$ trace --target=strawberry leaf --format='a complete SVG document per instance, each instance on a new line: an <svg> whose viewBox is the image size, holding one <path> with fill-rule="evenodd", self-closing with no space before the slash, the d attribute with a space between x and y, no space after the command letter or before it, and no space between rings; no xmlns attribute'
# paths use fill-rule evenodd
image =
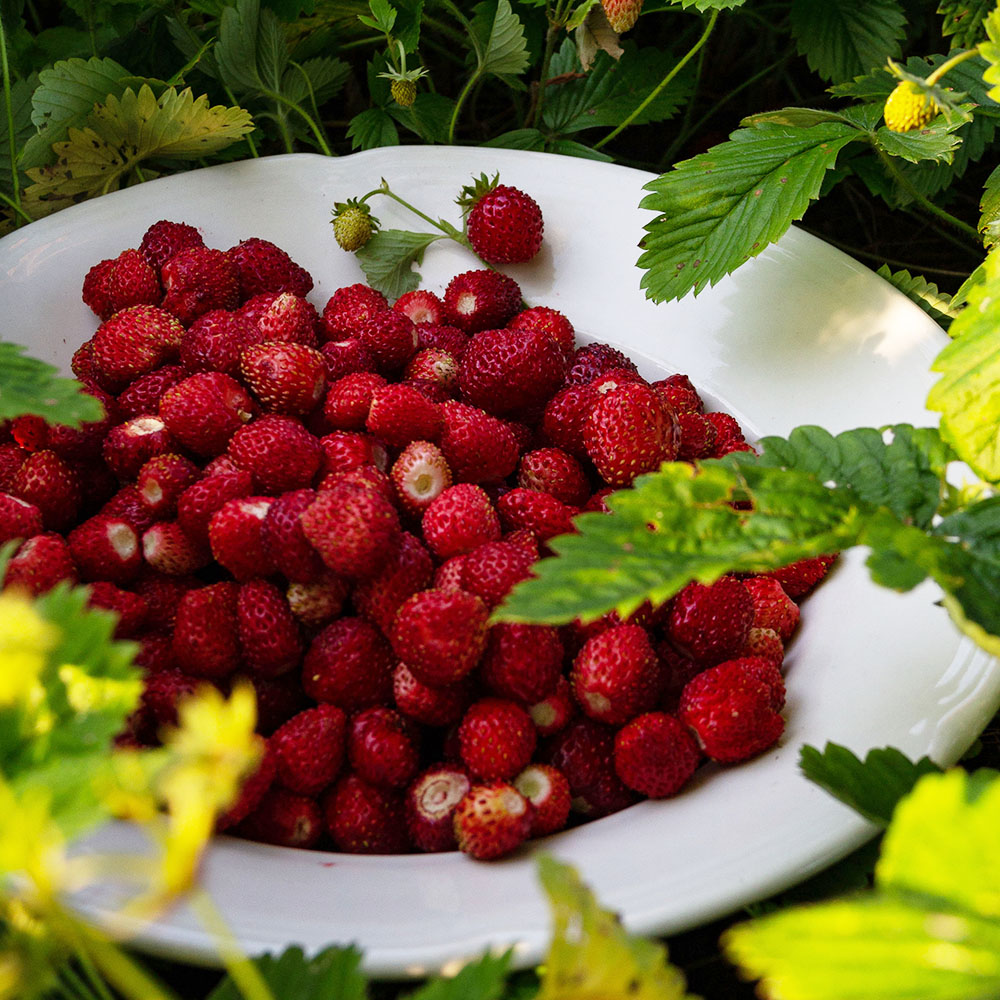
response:
<svg viewBox="0 0 1000 1000"><path fill-rule="evenodd" d="M984 189L980 205L981 215L978 226L979 231L982 235L984 244L987 249L992 249L1000 240L1000 165L991 172L984 185Z"/></svg>
<svg viewBox="0 0 1000 1000"><path fill-rule="evenodd" d="M22 346L0 340L0 421L26 414L35 414L53 423L77 426L82 422L100 420L104 414L101 404L93 397L83 392L81 384L76 379L61 377L55 367L25 354Z"/></svg>
<svg viewBox="0 0 1000 1000"><path fill-rule="evenodd" d="M20 156L14 162L11 155L12 149L19 150L34 132L31 119L32 93L38 80L33 75L26 79L14 81L10 90L10 117L0 115L0 191L12 196L14 189L14 171L23 168Z"/></svg>
<svg viewBox="0 0 1000 1000"><path fill-rule="evenodd" d="M911 791L916 783L924 774L940 772L941 768L926 756L914 763L898 750L892 747L869 750L863 761L847 748L828 741L822 752L809 745L801 747L799 766L805 776L872 822L883 827L888 826L897 803Z"/></svg>
<svg viewBox="0 0 1000 1000"><path fill-rule="evenodd" d="M379 107L374 107L361 112L352 119L346 134L351 140L353 150L365 150L385 146L399 145L399 134L393 119L387 111Z"/></svg>
<svg viewBox="0 0 1000 1000"><path fill-rule="evenodd" d="M933 319L946 329L959 312L950 295L939 290L936 284L928 281L922 275L911 275L908 270L903 269L892 272L886 264L878 269L877 273L923 309Z"/></svg>
<svg viewBox="0 0 1000 1000"><path fill-rule="evenodd" d="M649 298L663 302L712 285L780 237L818 195L827 172L835 165L838 152L847 144L866 135L846 122L835 121L804 127L769 125L739 129L725 142L696 157L676 164L673 170L648 183L641 207L660 213L647 227L639 266L647 270L641 282Z"/></svg>
<svg viewBox="0 0 1000 1000"><path fill-rule="evenodd" d="M485 0L476 5L473 18L469 23L469 31L477 59L477 76L491 74L503 77L517 77L528 68L529 58L523 24L512 9L509 0Z"/></svg>
<svg viewBox="0 0 1000 1000"><path fill-rule="evenodd" d="M497 955L484 954L480 959L468 963L453 976L434 978L419 989L407 995L407 1000L497 1000L505 995L506 978L509 971L511 951Z"/></svg>
<svg viewBox="0 0 1000 1000"><path fill-rule="evenodd" d="M900 41L905 35L906 15L898 0L828 0L824 3L816 3L811 0L793 0L791 7L791 28L800 54L805 56L810 68L829 81L836 83L851 79L876 67L884 66L887 59L899 57Z"/></svg>
<svg viewBox="0 0 1000 1000"><path fill-rule="evenodd" d="M441 234L418 233L408 231L388 229L375 233L367 243L355 253L370 286L380 291L392 301L406 292L418 288L421 279L419 273L413 269L414 264L421 265L425 249L436 240L444 238Z"/></svg>
<svg viewBox="0 0 1000 1000"><path fill-rule="evenodd" d="M978 48L980 56L989 64L983 74L984 81L991 86L986 95L993 101L1000 102L1000 9L994 8L982 22L989 41L979 42Z"/></svg>
<svg viewBox="0 0 1000 1000"><path fill-rule="evenodd" d="M952 36L953 47L965 49L974 47L981 38L983 33L982 25L986 16L995 5L993 0L940 0L937 11L943 18L941 29L942 35L946 37Z"/></svg>
<svg viewBox="0 0 1000 1000"><path fill-rule="evenodd" d="M274 997L298 1000L366 1000L366 977L359 970L362 954L353 947L344 948L328 947L312 957L307 957L300 947L293 946L276 956L266 955L253 960ZM206 1000L244 1000L245 994L231 977L227 976L210 994Z"/></svg>
<svg viewBox="0 0 1000 1000"><path fill-rule="evenodd" d="M972 119L967 109L972 105L967 105L959 109L959 113L942 114L937 116L924 128L905 132L896 132L884 126L878 129L875 135L876 145L885 152L913 163L925 160L937 160L950 164L956 151L961 144L961 139L954 133Z"/></svg>
<svg viewBox="0 0 1000 1000"><path fill-rule="evenodd" d="M942 376L931 388L927 402L928 408L941 413L940 427L942 436L978 474L991 481L1000 480L1000 445L994 428L1000 417L1000 349L995 334L1000 318L1000 257L995 250L986 259L983 266L985 280L968 288L968 304L953 322L949 332L954 339L940 353L930 367Z"/></svg>
<svg viewBox="0 0 1000 1000"><path fill-rule="evenodd" d="M632 1000L683 1000L687 995L683 973L669 963L666 946L654 940L629 935L615 914L601 907L590 890L583 884L575 870L547 855L538 858L539 877L552 909L553 931L549 951L541 969L537 1000L568 1000L585 997L628 997Z"/></svg>

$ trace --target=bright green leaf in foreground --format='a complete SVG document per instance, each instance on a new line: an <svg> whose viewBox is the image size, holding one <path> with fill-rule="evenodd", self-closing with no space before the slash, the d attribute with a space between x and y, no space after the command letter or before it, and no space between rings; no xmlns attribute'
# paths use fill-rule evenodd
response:
<svg viewBox="0 0 1000 1000"><path fill-rule="evenodd" d="M574 1000L627 997L631 1000L682 1000L686 995L682 972L669 964L665 946L654 941L628 935L614 914L601 908L591 891L583 884L575 870L545 855L538 860L539 878L549 900L553 917L552 943L541 971L541 981L536 1000Z"/></svg>
<svg viewBox="0 0 1000 1000"><path fill-rule="evenodd" d="M81 384L76 379L61 377L55 367L25 354L22 346L0 340L0 420L27 414L35 414L53 423L76 426L83 422L100 420L103 416L103 408L95 398L83 392Z"/></svg>
<svg viewBox="0 0 1000 1000"><path fill-rule="evenodd" d="M505 995L506 979L509 971L511 952L506 952L499 955L484 954L481 958L466 964L454 976L434 978L410 995L406 1000L498 1000Z"/></svg>
<svg viewBox="0 0 1000 1000"><path fill-rule="evenodd" d="M977 230L982 234L984 245L991 250L1000 240L1000 166L996 166L985 181L980 206L981 214Z"/></svg>
<svg viewBox="0 0 1000 1000"><path fill-rule="evenodd" d="M968 304L954 321L949 332L954 339L939 353L931 368L942 376L931 389L927 402L928 408L941 413L940 428L942 436L952 445L960 458L968 463L978 474L991 481L1000 480L1000 441L995 431L1000 418L1000 342L995 334L1000 324L1000 255L995 251L987 257L983 267L985 280L968 289Z"/></svg>
<svg viewBox="0 0 1000 1000"><path fill-rule="evenodd" d="M980 56L989 64L983 75L984 81L992 86L986 95L994 101L1000 102L1000 8L994 8L984 19L982 23L989 41L981 41L978 47Z"/></svg>
<svg viewBox="0 0 1000 1000"><path fill-rule="evenodd" d="M800 767L805 776L854 809L868 820L883 827L888 825L898 801L910 792L920 777L928 773L939 772L940 768L926 756L915 763L893 747L870 750L863 761L845 747L828 742L822 752L808 745L800 749Z"/></svg>
<svg viewBox="0 0 1000 1000"><path fill-rule="evenodd" d="M727 955L749 975L762 978L761 995L780 1000L985 1000L1000 993L1000 843L994 835L1000 822L1000 783L995 772L968 773L956 768L944 774L925 774L897 807L884 841L875 876L875 891L836 902L789 909L729 930L722 941Z"/></svg>
<svg viewBox="0 0 1000 1000"><path fill-rule="evenodd" d="M265 955L254 960L262 977L278 1000L365 1000L367 994L365 977L359 970L361 953L353 947L343 948L329 947L310 958L298 947L290 947L278 956ZM244 1000L245 995L231 977L227 977L209 995L208 1000Z"/></svg>
<svg viewBox="0 0 1000 1000"><path fill-rule="evenodd" d="M658 302L680 298L693 289L696 293L713 284L776 241L818 196L827 171L834 166L840 149L865 134L845 122L837 121L802 127L772 125L739 129L728 140L691 159L676 164L672 170L649 183L641 206L659 213L647 226L639 266L647 271L641 282L648 297Z"/></svg>
<svg viewBox="0 0 1000 1000"><path fill-rule="evenodd" d="M923 128L903 133L891 130L884 126L877 131L875 137L876 145L888 154L915 163L927 160L933 160L950 163L962 140L953 134L971 120L971 116L965 108L961 108L956 112L939 115Z"/></svg>
<svg viewBox="0 0 1000 1000"><path fill-rule="evenodd" d="M906 268L892 272L887 265L882 265L876 272L884 278L921 308L933 319L947 329L960 310L952 304L952 296L939 290L937 285L920 275L911 275Z"/></svg>
<svg viewBox="0 0 1000 1000"><path fill-rule="evenodd" d="M376 232L367 243L356 252L356 257L366 276L369 285L394 300L406 292L417 288L420 282L420 275L412 267L422 262L424 252L431 243L443 237L439 234L423 233L389 229Z"/></svg>

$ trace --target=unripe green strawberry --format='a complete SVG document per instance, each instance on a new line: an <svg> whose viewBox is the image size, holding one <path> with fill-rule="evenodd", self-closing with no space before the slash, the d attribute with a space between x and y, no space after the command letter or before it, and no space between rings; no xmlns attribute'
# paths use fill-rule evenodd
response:
<svg viewBox="0 0 1000 1000"><path fill-rule="evenodd" d="M366 208L350 203L335 214L333 221L334 235L339 246L346 251L356 251L365 245L373 234L374 230L371 217Z"/></svg>
<svg viewBox="0 0 1000 1000"><path fill-rule="evenodd" d="M641 11L643 0L602 0L602 5L610 26L616 33L621 34L631 29L636 22Z"/></svg>
<svg viewBox="0 0 1000 1000"><path fill-rule="evenodd" d="M392 79L390 86L390 92L393 99L396 103L403 107L410 107L414 104L417 90L415 81L411 79Z"/></svg>

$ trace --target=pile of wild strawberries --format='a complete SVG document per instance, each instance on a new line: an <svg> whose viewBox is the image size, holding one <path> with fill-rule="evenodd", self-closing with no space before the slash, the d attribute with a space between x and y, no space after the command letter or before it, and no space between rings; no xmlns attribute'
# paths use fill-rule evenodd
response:
<svg viewBox="0 0 1000 1000"><path fill-rule="evenodd" d="M495 270L471 270L453 277L441 297L419 289L392 303L363 283L339 288L319 311L308 299L312 277L272 242L252 237L227 250L211 249L187 223L160 221L137 246L96 264L83 280L83 298L102 322L73 357L72 370L104 407L105 419L74 429L23 416L0 428L0 542L23 538L3 581L39 594L62 579L89 583L92 604L118 613L117 636L137 640L146 689L121 742L149 746L176 717L177 700L207 681L224 689L243 676L256 688L264 761L220 827L242 836L281 845L376 853L460 849L478 858L499 857L530 838L680 790L703 760L734 763L768 749L783 732L783 646L798 626L798 600L825 574L830 559L807 560L776 573L688 586L663 607L562 627L488 622L492 611L580 510L605 511L604 496L667 460L690 461L750 447L731 415L709 411L683 373L649 383L623 353L603 342L576 346L571 321L550 307L524 308L517 283Z"/></svg>

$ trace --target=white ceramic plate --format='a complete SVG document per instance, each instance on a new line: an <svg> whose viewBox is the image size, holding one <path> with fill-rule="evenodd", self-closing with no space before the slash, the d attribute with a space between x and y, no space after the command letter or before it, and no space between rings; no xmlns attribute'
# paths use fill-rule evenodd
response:
<svg viewBox="0 0 1000 1000"><path fill-rule="evenodd" d="M311 298L320 308L334 289L363 277L352 256L336 247L329 222L332 203L373 189L382 177L427 212L457 220L453 198L474 173L493 172L536 196L546 217L545 248L536 261L510 269L529 301L566 312L585 338L608 340L630 352L648 376L682 370L755 434L785 434L798 424L817 423L833 431L900 421L930 424L923 402L931 381L927 366L946 339L938 327L886 282L829 246L797 230L699 298L658 306L645 301L634 264L646 214L638 209L645 173L577 159L500 149L390 148L338 159L303 155L237 163L158 180L69 209L0 240L0 301L4 302L5 337L28 344L40 356L63 364L96 323L79 298L87 267L138 242L146 227L162 217L196 224L210 245L224 248L252 235L270 239L289 251L317 280ZM954 632L929 586L902 597L870 584L860 552L852 552L806 604L803 626L788 655L788 728L778 747L749 763L727 770L706 767L677 799L645 803L547 840L499 863L476 863L460 855L367 857L287 850L221 837L208 855L204 880L243 947L254 954L298 943L312 952L330 943L359 945L369 973L388 976L422 975L491 948L513 946L522 965L540 959L549 934L548 910L536 882L533 854L544 849L577 866L599 895L636 932L671 933L726 913L813 874L864 841L873 831L852 813L799 775L799 747L837 741L860 753L884 744L951 764L967 748L1000 703L1000 677L995 662ZM183 906L137 934L139 947L194 961L215 962L212 940ZM439 244L429 248L423 268L425 285L440 292L451 275L474 265L463 250ZM104 884L80 895L74 905L99 922L106 918L119 890ZM90 840L88 850L137 846L133 833L115 825ZM397 205L375 198L374 209L387 227L411 225Z"/></svg>

